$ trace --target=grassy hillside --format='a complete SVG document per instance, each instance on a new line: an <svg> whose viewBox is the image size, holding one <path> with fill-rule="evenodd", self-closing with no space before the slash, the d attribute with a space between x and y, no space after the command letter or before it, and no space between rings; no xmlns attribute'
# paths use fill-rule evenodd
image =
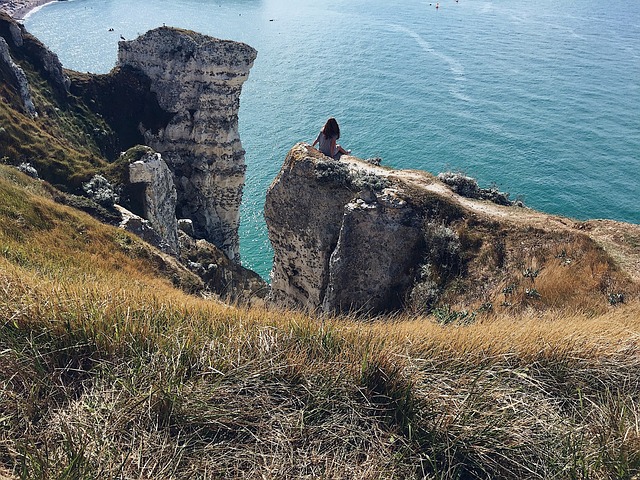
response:
<svg viewBox="0 0 640 480"><path fill-rule="evenodd" d="M18 165L22 163L29 163L36 168L40 177L66 192L81 193L80 186L98 172L115 181L121 181L122 165L118 165L119 153L144 142L137 126L142 121L152 129L163 127L171 116L161 110L154 95L149 90L149 80L132 70L119 68L107 75L94 75L64 70L71 82L68 92L54 81L46 65L52 61L47 55L51 55L40 41L26 32L22 33L23 43L20 47L15 44L9 31L14 21L0 11L0 36L7 41L11 58L25 73L37 115L32 117L26 110L11 76L0 67L0 164Z"/></svg>
<svg viewBox="0 0 640 480"><path fill-rule="evenodd" d="M510 316L479 312L473 321L463 316L397 317L362 323L353 318L313 318L300 313L236 308L187 294L189 278L155 260L154 251L130 235L48 200L48 188L9 168L1 168L0 179L0 477L19 478L381 478L636 478L640 473L640 303L635 299L598 311L559 307L540 312L531 307Z"/></svg>
<svg viewBox="0 0 640 480"><path fill-rule="evenodd" d="M34 103L39 114L35 119L22 110L20 100L14 88L1 77L0 88L0 163L7 163L15 165L25 162L31 163L38 171L41 177L57 185L63 185L73 190L107 165L96 140L103 137L104 142L109 142L112 135L104 121L94 114L73 96L62 96L45 80L34 65L26 57L22 58L14 57L26 73Z"/></svg>
<svg viewBox="0 0 640 480"><path fill-rule="evenodd" d="M640 305L636 284L598 251L577 241L565 251L544 252L544 264L521 262L530 268L528 278L520 267L500 285L505 308L477 309L469 314L452 289L445 305L429 317L401 316L364 321L353 318L315 317L288 311L237 308L191 294L202 289L201 281L172 260L126 232L100 224L89 216L51 201L61 193L6 166L0 166L0 478L50 479L139 478L356 478L360 479L575 478L637 478L640 473ZM55 90L34 53L43 46L27 35L24 49L11 54L25 71L39 117L25 115L15 88L0 77L0 163L32 162L42 178L72 194L97 171L117 179L121 166L115 160L120 150L139 142L135 127L140 118L166 122L153 100L136 94L146 90L143 80L124 70L100 78L74 73L70 94ZM488 278L480 269L476 284L483 286ZM10 20L0 17L4 37Z"/></svg>

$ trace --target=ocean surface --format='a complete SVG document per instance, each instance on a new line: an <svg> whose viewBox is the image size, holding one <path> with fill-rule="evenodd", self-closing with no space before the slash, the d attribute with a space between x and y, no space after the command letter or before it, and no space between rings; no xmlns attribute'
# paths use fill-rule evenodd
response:
<svg viewBox="0 0 640 480"><path fill-rule="evenodd" d="M362 158L381 157L386 166L421 169L436 173L449 170L460 171L477 178L482 187L494 185L533 208L578 219L605 218L640 223L640 0L548 0L444 0L439 3L415 0L392 2L377 0L73 0L49 4L26 18L25 26L58 54L65 67L81 71L108 72L115 64L119 36L130 39L163 24L195 30L212 36L246 42L258 50L258 56L241 96L240 135L246 152L247 178L241 215L241 252L243 264L267 278L272 259L263 214L264 195L290 148L298 141L313 141L328 116L336 116L342 129L341 144Z"/></svg>

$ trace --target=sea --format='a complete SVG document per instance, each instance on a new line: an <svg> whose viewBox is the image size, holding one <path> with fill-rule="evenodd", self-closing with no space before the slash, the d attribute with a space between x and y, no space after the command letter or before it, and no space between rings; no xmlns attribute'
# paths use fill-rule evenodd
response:
<svg viewBox="0 0 640 480"><path fill-rule="evenodd" d="M258 56L242 91L239 118L240 135L246 152L247 175L241 214L241 253L243 265L267 278L273 261L263 213L266 190L277 174L289 149L298 141L312 142L328 117L336 116L342 131L340 143L361 158L381 157L383 165L433 172L458 171L477 179L481 187L494 187L524 201L528 207L577 219L607 218L640 224L640 0L444 0L437 2L417 0L121 0L70 0L48 4L25 18L25 26L59 56L65 67L84 72L105 73L115 66L119 38L131 39L163 24L194 30L211 36L245 42L257 49Z"/></svg>

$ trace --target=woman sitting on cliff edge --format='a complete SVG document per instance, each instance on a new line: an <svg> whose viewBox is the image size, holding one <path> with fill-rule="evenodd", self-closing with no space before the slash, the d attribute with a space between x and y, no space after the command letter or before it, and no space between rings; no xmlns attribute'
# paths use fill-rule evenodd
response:
<svg viewBox="0 0 640 480"><path fill-rule="evenodd" d="M319 144L319 151L325 155L338 160L341 154L349 154L351 150L346 150L336 143L340 136L340 131L339 126L335 118L331 117L327 121L320 132L318 136L311 146L315 147L316 144Z"/></svg>

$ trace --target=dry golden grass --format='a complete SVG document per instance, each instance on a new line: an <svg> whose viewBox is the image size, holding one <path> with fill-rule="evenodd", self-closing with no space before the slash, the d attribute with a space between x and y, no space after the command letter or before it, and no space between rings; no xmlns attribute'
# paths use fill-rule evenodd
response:
<svg viewBox="0 0 640 480"><path fill-rule="evenodd" d="M455 322L443 327L430 317L382 318L367 322L353 318L324 318L273 309L240 309L179 292L148 259L135 239L37 195L38 185L20 176L0 182L0 415L0 471L16 478L435 478L634 478L640 471L640 351L640 303L631 297L627 303L588 311L582 305L537 310L533 304L519 312L483 313L470 324ZM548 266L535 282L545 296L567 296L562 277L567 270Z"/></svg>
<svg viewBox="0 0 640 480"><path fill-rule="evenodd" d="M605 314L610 311L611 304L615 304L621 298L628 300L638 299L640 292L640 286L625 272L620 270L600 247L591 239L583 235L577 235L570 242L549 241L549 246L540 245L535 252L520 256L516 254L505 271L505 278L498 285L498 290L502 292L495 297L494 307L497 312L507 312L509 317L527 315L532 311L536 315L545 310L567 312L588 317Z"/></svg>
<svg viewBox="0 0 640 480"><path fill-rule="evenodd" d="M595 356L615 352L620 345L639 342L640 334L640 302L612 307L607 313L589 318L580 311L573 312L569 309L563 309L540 312L532 310L516 314L501 313L496 315L485 315L472 324L448 327L432 322L426 317L389 323L373 323L367 327L379 335L406 344L418 355L421 351L441 350L445 349L456 355L476 354L489 356L515 354L529 359L546 351L553 351L562 355L574 348L581 350L585 355L592 351Z"/></svg>

